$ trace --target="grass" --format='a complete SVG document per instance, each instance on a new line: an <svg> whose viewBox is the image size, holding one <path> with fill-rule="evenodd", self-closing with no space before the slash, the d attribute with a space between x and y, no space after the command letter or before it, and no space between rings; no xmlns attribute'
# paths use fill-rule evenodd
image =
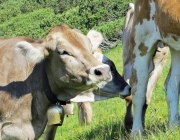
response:
<svg viewBox="0 0 180 140"><path fill-rule="evenodd" d="M59 127L57 131L55 140L130 140L129 135L126 131L124 127L123 121L125 112L125 101L121 99L117 98L113 98L108 100L95 102L91 104L93 109L93 121L90 125L82 126L78 125L77 110L77 105L75 105L74 115L65 118L63 126ZM151 102L147 110L146 117L146 125L145 134L143 139L148 140L176 140L180 138L180 128L172 132L168 130L168 115L166 101L165 97L164 82L165 79L169 70L170 64L170 55L164 67L163 73L157 84L156 84ZM120 46L103 53L112 60L113 60L119 72L122 73L122 47Z"/></svg>

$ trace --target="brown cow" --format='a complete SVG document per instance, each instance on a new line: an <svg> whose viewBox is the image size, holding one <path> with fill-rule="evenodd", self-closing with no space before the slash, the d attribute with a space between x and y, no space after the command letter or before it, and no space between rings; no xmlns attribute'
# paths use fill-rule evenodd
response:
<svg viewBox="0 0 180 140"><path fill-rule="evenodd" d="M164 47L162 43L159 43L156 51L153 58L153 61L151 61L148 72L149 72L149 78L147 88L146 97L146 101L143 107L142 116L142 120L144 126L145 123L145 113L148 106L150 102L152 94L154 87L162 72L163 67L167 59L168 53L168 47ZM123 68L124 78L129 84L129 79L131 78L132 74L132 65L133 65L132 61L132 57L130 54L130 42L131 44L130 36L132 32L133 21L134 17L134 5L135 4L131 3L129 5L131 9L127 12L124 25L122 40L123 48ZM126 98L126 108L125 123L125 127L128 129L132 129L133 118L132 111L132 96L130 96Z"/></svg>
<svg viewBox="0 0 180 140"><path fill-rule="evenodd" d="M0 70L1 74L0 83L0 104L1 102L0 111L0 139L11 139L28 140L38 139L44 131L47 121L46 113L48 108L55 103L63 104L83 91L101 84L103 85L112 79L110 67L97 61L92 54L92 45L89 39L85 36L72 30L65 24L54 27L49 33L44 41L38 41L25 37L18 37L2 39L0 41Z"/></svg>
<svg viewBox="0 0 180 140"><path fill-rule="evenodd" d="M118 97L124 98L129 95L130 95L130 87L124 79L117 71L115 66L113 62L102 54L102 53L98 48L103 39L102 35L98 32L94 30L90 30L87 35L87 36L90 40L92 43L93 56L95 57L97 61L102 62L110 66L111 71L112 75L112 81L108 82L103 88L97 89L99 88L94 88L84 91L71 100L73 102L78 102L78 115L79 123L82 125L89 123L92 121L92 110L91 106L89 102L93 102L99 100L104 100L109 98ZM44 135L44 139L52 139L55 137L55 133L57 128L57 126L53 125L47 125L47 127L46 131ZM63 106L66 115L70 115L73 114L73 104L68 104L64 106ZM76 29L73 29L76 31L80 33L80 31Z"/></svg>
<svg viewBox="0 0 180 140"><path fill-rule="evenodd" d="M180 19L180 1L176 0L136 0L135 2L134 19L132 28L130 49L133 60L132 76L130 80L130 83L132 87L131 94L132 92L132 101L134 105L134 109L133 124L131 135L133 136L137 134L143 134L142 115L142 111L146 98L146 93L148 81L149 74L148 70L150 62L153 58L154 53L157 49L157 44L159 41L164 43L168 45L170 49L171 55L171 67L167 78L165 83L166 95L166 99L168 107L169 117L169 125L170 129L174 129L175 127L180 125L178 107L179 98L180 76L180 31L180 25L179 27Z"/></svg>

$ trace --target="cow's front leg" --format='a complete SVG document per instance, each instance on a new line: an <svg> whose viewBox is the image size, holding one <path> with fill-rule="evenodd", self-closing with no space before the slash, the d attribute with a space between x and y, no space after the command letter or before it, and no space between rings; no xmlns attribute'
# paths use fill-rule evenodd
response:
<svg viewBox="0 0 180 140"><path fill-rule="evenodd" d="M127 131L133 130L132 129L133 122L132 107L132 96L127 96L125 100L126 100L126 111L124 120L124 124ZM145 114L148 106L149 105L145 103L143 106L142 113L142 119L143 129L145 126Z"/></svg>
<svg viewBox="0 0 180 140"><path fill-rule="evenodd" d="M169 119L169 125L170 129L174 129L175 127L176 126L180 124L179 121L178 104L179 96L180 78L180 51L175 51L174 49L170 49L171 53L171 68L169 72L168 76L165 83L166 91L166 99L168 107Z"/></svg>
<svg viewBox="0 0 180 140"><path fill-rule="evenodd" d="M92 108L89 102L81 102L79 103L78 104L78 116L79 124L82 125L90 124L92 121Z"/></svg>
<svg viewBox="0 0 180 140"><path fill-rule="evenodd" d="M147 86L149 75L148 69L150 61L156 48L151 49L151 50L149 49L151 46L148 47L143 44L145 43L141 43L137 46L135 46L133 54L134 58L134 63L132 72L132 76L130 80L130 84L132 87L131 91L132 95L132 100L134 107L133 125L131 135L132 137L140 135L141 136L143 132L142 117L142 113L143 107L145 103L146 98L146 94Z"/></svg>

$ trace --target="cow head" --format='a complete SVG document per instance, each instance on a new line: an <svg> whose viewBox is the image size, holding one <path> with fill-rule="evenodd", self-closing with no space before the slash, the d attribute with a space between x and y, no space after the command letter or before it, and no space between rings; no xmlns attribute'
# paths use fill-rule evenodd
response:
<svg viewBox="0 0 180 140"><path fill-rule="evenodd" d="M130 95L130 86L125 82L124 78L120 75L116 69L115 65L114 65L113 61L112 61L104 55L102 54L101 49L98 49L98 45L96 44L101 44L97 42L102 42L103 38L101 34L98 32L94 30L90 30L87 35L87 36L91 41L94 46L93 47L93 54L97 61L101 62L110 66L111 71L112 75L112 81L108 82L103 88L94 88L83 92L71 100L73 102L81 102L85 101L92 102L98 100L102 100L115 97L119 97L124 98L129 95Z"/></svg>
<svg viewBox="0 0 180 140"><path fill-rule="evenodd" d="M86 36L71 29L66 25L63 24L55 27L52 29L42 44L34 44L27 42L23 41L16 43L16 50L23 54L27 59L36 63L41 62L41 60L44 60L45 68L49 83L52 90L61 100L67 100L75 96L81 92L90 88L95 87L97 85L101 86L112 79L110 68L108 65L98 62L93 56L92 51L93 51L91 42Z"/></svg>

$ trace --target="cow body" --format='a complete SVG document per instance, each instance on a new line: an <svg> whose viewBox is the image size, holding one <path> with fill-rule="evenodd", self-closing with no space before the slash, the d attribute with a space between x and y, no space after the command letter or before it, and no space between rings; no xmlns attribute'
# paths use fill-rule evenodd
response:
<svg viewBox="0 0 180 140"><path fill-rule="evenodd" d="M48 35L45 40L35 40L25 37L18 37L2 39L0 41L0 70L1 74L0 83L0 100L1 104L0 109L0 139L4 140L9 139L28 140L38 139L43 132L47 122L46 111L52 104L64 102L74 97L83 91L101 84L112 80L112 78L109 66L96 61L92 54L92 45L87 37L70 29L67 25L61 25L53 28ZM51 94L54 98L49 98L47 91Z"/></svg>
<svg viewBox="0 0 180 140"><path fill-rule="evenodd" d="M160 41L167 44L169 46L172 58L171 68L165 83L166 95L166 100L168 105L169 119L169 126L172 130L176 125L179 125L178 101L179 97L180 71L180 63L179 65L180 57L180 25L179 27L180 17L179 13L180 9L180 2L176 0L169 1L155 0L156 1L148 0L136 0L135 5L134 19L133 24L131 38L131 54L133 59L133 63L132 76L130 80L130 83L132 87L132 99L134 106L134 113L132 133L130 134L134 135L139 132L143 132L142 120L141 119L142 109L145 102L148 79L149 76L148 69L150 62L153 58L153 54L157 48L157 43Z"/></svg>
<svg viewBox="0 0 180 140"><path fill-rule="evenodd" d="M148 106L150 102L152 95L152 94L154 87L162 72L163 67L167 59L168 53L168 47L166 47L162 44L164 43L158 43L157 46L158 47L149 66L148 73L149 71L149 78L147 88L146 97L146 101L143 106L142 114L142 118L143 126L145 123L145 113ZM132 69L133 65L132 60L133 59L131 55L130 54L130 42L131 44L130 36L132 32L133 21L134 17L134 4L132 3L128 4L130 5L131 9L127 12L124 25L122 40L123 48L123 70L124 78L129 84L129 81L132 75ZM126 103L127 107L126 108L125 123L125 127L128 129L132 129L133 116L132 113L132 96L126 98Z"/></svg>

